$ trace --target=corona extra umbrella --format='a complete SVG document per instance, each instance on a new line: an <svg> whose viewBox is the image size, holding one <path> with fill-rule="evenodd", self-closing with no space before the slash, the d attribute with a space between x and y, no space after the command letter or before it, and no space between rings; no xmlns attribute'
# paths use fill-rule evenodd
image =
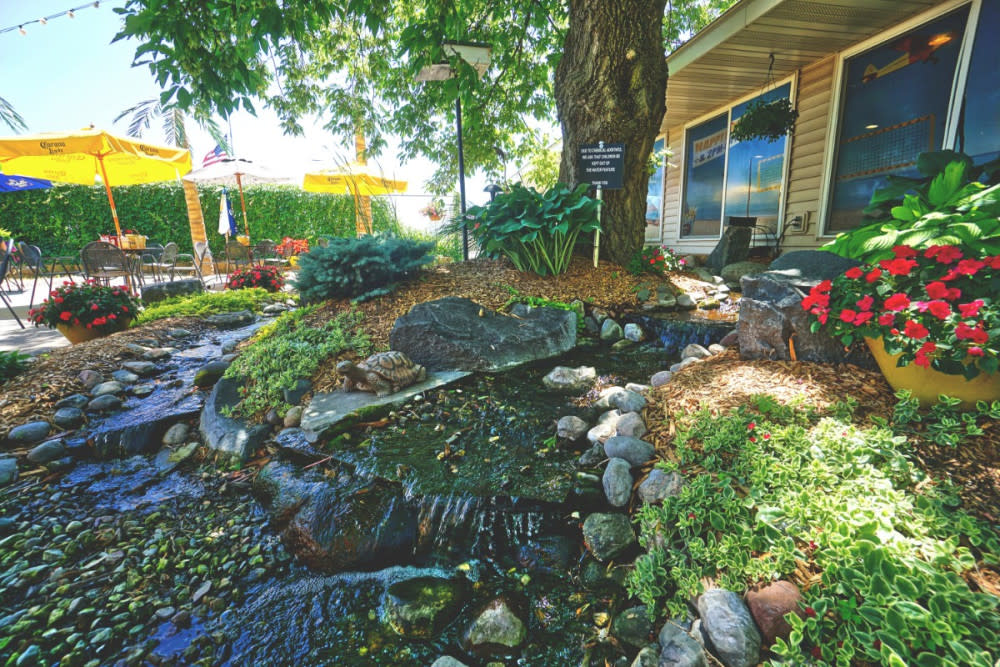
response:
<svg viewBox="0 0 1000 667"><path fill-rule="evenodd" d="M239 189L245 235L249 236L246 207L243 190L244 186L281 183L288 182L289 178L273 173L264 167L249 160L238 158L226 158L203 168L192 171L183 177L183 180L201 184L220 185L231 187L235 186Z"/></svg>
<svg viewBox="0 0 1000 667"><path fill-rule="evenodd" d="M98 175L105 186L117 235L121 238L121 229L112 193L111 186L142 184L176 179L191 170L190 152L186 149L153 145L137 139L119 137L102 130L90 128L72 132L0 137L0 163L7 172L59 182L92 185Z"/></svg>
<svg viewBox="0 0 1000 667"><path fill-rule="evenodd" d="M371 233L371 217L369 197L374 196L406 192L408 182L388 179L376 173L366 164L359 162L353 162L340 169L306 173L304 176L303 189L311 192L352 195L355 199L356 221L356 228L359 234L366 230Z"/></svg>

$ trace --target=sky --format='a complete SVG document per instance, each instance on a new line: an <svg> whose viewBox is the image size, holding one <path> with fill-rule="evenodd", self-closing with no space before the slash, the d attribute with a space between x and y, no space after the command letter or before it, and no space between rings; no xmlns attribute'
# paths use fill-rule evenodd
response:
<svg viewBox="0 0 1000 667"><path fill-rule="evenodd" d="M74 130L90 126L125 135L129 120L112 123L117 114L143 100L157 98L160 91L147 67L131 67L137 42L127 40L111 43L121 24L112 2L102 1L96 9L91 3L75 12L73 18L63 15L45 23L25 23L84 5L81 0L0 0L0 28L16 27L0 34L0 94L22 115L31 133ZM260 105L256 117L240 110L230 119L235 156L259 162L300 182L302 173L353 158L353 145L321 129L321 123L304 121L305 137L283 136L276 116ZM405 226L428 229L431 223L417 212L430 201L422 180L433 171L433 166L423 158L400 165L391 146L382 155L369 161L391 178L409 182L406 195L392 197L401 220ZM207 133L192 124L188 129L191 136L193 167L199 168L205 155L216 144ZM476 174L466 176L467 201L469 206L488 202L485 178ZM148 141L164 143L163 135L155 126L144 136ZM6 126L0 126L0 135L12 134Z"/></svg>

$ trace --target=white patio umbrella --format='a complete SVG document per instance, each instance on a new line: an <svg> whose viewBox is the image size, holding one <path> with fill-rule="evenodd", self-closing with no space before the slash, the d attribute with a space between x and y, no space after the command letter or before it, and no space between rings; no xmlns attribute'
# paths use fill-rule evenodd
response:
<svg viewBox="0 0 1000 667"><path fill-rule="evenodd" d="M285 183L289 182L290 178L275 173L263 166L241 158L227 158L206 167L192 171L185 175L183 179L194 183L235 187L239 188L245 235L249 236L246 208L243 190L244 185L251 185Z"/></svg>

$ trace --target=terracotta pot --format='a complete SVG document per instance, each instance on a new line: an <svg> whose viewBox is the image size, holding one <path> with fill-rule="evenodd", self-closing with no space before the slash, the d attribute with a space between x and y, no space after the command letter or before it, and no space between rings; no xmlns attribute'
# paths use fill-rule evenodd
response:
<svg viewBox="0 0 1000 667"><path fill-rule="evenodd" d="M443 217L439 214L429 214L428 217L431 221L438 221Z"/></svg>
<svg viewBox="0 0 1000 667"><path fill-rule="evenodd" d="M922 407L929 407L935 404L939 394L960 399L962 409L974 409L976 401L1000 401L1000 373L989 374L981 373L970 381L961 375L946 374L931 368L922 367L912 363L902 367L896 366L899 355L891 355L885 350L882 338L866 338L865 340L886 380L894 390L908 389L919 401Z"/></svg>
<svg viewBox="0 0 1000 667"><path fill-rule="evenodd" d="M119 318L117 327L111 328L106 327L89 329L82 325L73 325L57 324L56 329L74 345L83 342L109 335L113 333L127 329L131 321L131 318Z"/></svg>

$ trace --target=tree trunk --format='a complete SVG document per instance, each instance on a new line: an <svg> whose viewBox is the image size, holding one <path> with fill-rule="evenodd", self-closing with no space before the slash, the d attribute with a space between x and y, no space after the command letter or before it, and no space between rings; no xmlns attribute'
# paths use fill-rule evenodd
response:
<svg viewBox="0 0 1000 667"><path fill-rule="evenodd" d="M649 176L647 162L664 116L667 75L662 32L665 0L569 0L569 25L563 53L555 74L555 92L563 139L560 181L573 185L580 182L579 159L580 145L600 142L625 144L623 189L603 192L601 249L607 258L620 264L626 263L644 243L646 200Z"/></svg>

